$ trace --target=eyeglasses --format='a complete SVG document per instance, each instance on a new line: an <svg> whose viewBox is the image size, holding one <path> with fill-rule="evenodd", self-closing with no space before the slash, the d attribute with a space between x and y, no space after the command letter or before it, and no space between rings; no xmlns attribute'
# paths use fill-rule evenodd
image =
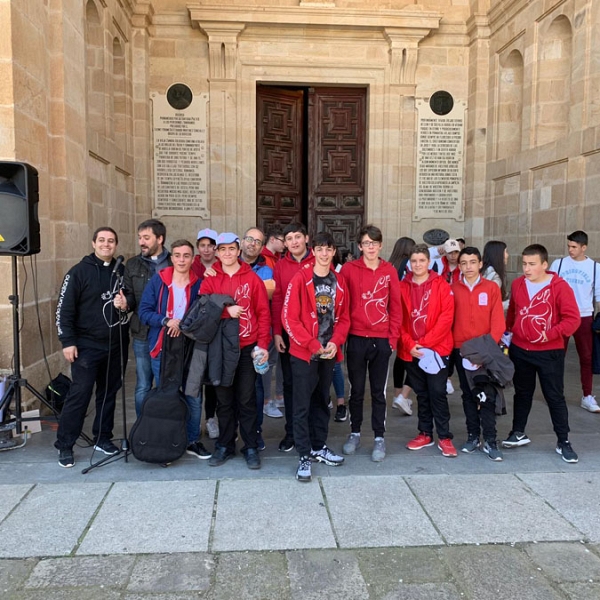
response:
<svg viewBox="0 0 600 600"><path fill-rule="evenodd" d="M276 237L275 239L280 242L283 243L285 243L285 239L284 238Z"/></svg>
<svg viewBox="0 0 600 600"><path fill-rule="evenodd" d="M364 241L360 243L361 246L366 247L375 247L380 245L380 242L376 241L372 241L371 240L367 241Z"/></svg>
<svg viewBox="0 0 600 600"><path fill-rule="evenodd" d="M259 239L254 238L250 236L247 236L243 238L244 241L249 244L255 244L261 246L263 243L263 241Z"/></svg>

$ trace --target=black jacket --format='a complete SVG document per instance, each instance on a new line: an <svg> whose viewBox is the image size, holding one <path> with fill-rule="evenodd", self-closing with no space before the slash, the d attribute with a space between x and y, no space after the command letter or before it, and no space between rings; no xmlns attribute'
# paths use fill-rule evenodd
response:
<svg viewBox="0 0 600 600"><path fill-rule="evenodd" d="M195 341L184 394L196 397L199 393L203 382L216 386L232 386L240 354L239 341L239 319L227 318L221 318L224 307L235 304L234 299L228 295L218 294L200 295L182 322L181 329L184 334Z"/></svg>
<svg viewBox="0 0 600 600"><path fill-rule="evenodd" d="M126 264L124 274L124 292L127 302L129 311L132 311L130 322L130 332L135 339L146 341L148 336L148 326L140 322L138 312L143 292L147 284L151 278L157 271L151 259L146 259L139 254L129 259ZM167 266L172 266L170 252L166 251L166 258L161 261L156 261L158 270Z"/></svg>
<svg viewBox="0 0 600 600"><path fill-rule="evenodd" d="M108 266L93 254L86 256L65 275L61 288L56 309L56 325L59 338L63 348L71 346L86 348L108 349L109 342L115 346L119 346L119 332L117 327L121 318L126 324L126 315L115 309L113 303L114 296L118 291L118 277L112 273L115 263L114 257ZM122 264L119 268L119 274L124 273Z"/></svg>

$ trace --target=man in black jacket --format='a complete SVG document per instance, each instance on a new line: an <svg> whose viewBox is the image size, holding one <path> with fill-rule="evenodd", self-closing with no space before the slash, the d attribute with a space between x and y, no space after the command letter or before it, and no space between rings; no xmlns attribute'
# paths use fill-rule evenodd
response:
<svg viewBox="0 0 600 600"><path fill-rule="evenodd" d="M133 338L132 346L136 362L136 372L135 403L136 413L139 417L143 401L152 388L153 378L151 366L150 351L148 344L148 326L141 323L138 312L143 292L147 284L154 274L166 267L172 266L170 254L164 246L166 235L166 227L160 220L150 219L141 223L138 227L138 242L141 252L127 261L124 273L124 295L116 303L123 311L133 311L130 323L130 330Z"/></svg>
<svg viewBox="0 0 600 600"><path fill-rule="evenodd" d="M112 442L116 395L122 384L121 371L121 357L127 356L127 344L120 345L119 324L126 321L126 313L118 311L113 305L123 270L122 264L117 267L114 257L118 243L117 233L111 227L101 227L94 232L92 244L94 251L69 270L62 283L56 311L56 325L64 356L72 365L72 384L61 414L55 445L59 452L59 466L71 468L74 464L73 446L81 433L94 386L96 386L96 413L93 426L94 449L110 456L120 451Z"/></svg>

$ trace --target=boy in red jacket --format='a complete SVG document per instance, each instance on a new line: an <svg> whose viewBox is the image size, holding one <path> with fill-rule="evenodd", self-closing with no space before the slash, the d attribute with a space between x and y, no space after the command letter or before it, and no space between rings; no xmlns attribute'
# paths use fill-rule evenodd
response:
<svg viewBox="0 0 600 600"><path fill-rule="evenodd" d="M507 329L513 333L509 355L515 366L515 372L513 380L515 389L512 431L502 445L507 449L531 443L525 431L536 385L536 373L539 378L543 394L548 406L557 440L556 452L568 463L577 463L578 458L569 441L568 411L564 395L564 338L574 334L580 324L580 313L572 290L566 281L548 270L548 254L546 248L539 244L531 244L522 251L523 276L516 279L511 286L511 295L507 317Z"/></svg>
<svg viewBox="0 0 600 600"><path fill-rule="evenodd" d="M287 333L282 329L282 310L287 289L291 280L301 268L308 264L313 265L315 258L308 245L309 239L306 228L302 223L291 223L284 228L283 232L287 253L276 263L273 274L275 286L271 302L271 309L272 329L275 349L279 352L280 363L283 379L283 388L285 419L285 435L279 445L279 452L290 452L294 447L292 393L293 383L290 359L290 344Z"/></svg>
<svg viewBox="0 0 600 600"><path fill-rule="evenodd" d="M287 289L282 314L282 322L289 336L293 385L293 432L295 445L300 457L296 478L303 483L311 480L311 459L332 466L339 466L344 462L344 458L333 453L326 445L329 421L329 394L335 362L343 359L340 348L345 341L349 330L349 317L345 279L330 268L336 249L333 237L329 232L321 232L315 236L313 248L315 263L305 265L292 279Z"/></svg>
<svg viewBox="0 0 600 600"><path fill-rule="evenodd" d="M267 350L270 340L270 327L269 304L266 288L261 280L247 263L238 261L240 253L240 240L235 233L221 233L217 239L217 253L219 260L212 266L217 275L203 279L200 290L200 294L225 294L234 298L236 305L225 307L221 319L239 319L239 358L232 386L216 386L219 435L212 456L209 460L209 466L220 466L235 454L236 425L239 421L240 434L244 443L242 451L249 469L259 469L261 465L257 447L257 409L255 385L256 374L253 363L253 347L258 346L263 352L263 362L269 359Z"/></svg>
<svg viewBox="0 0 600 600"><path fill-rule="evenodd" d="M433 435L434 422L438 437L438 447L445 457L456 457L457 453L452 442L452 434L449 429L450 415L446 391L449 356L453 349L452 326L454 314L454 299L450 286L441 276L429 269L430 254L426 245L418 244L413 247L410 254L411 272L399 283L402 297L402 318L400 340L398 350L401 359L407 361L407 371L418 402L418 424L419 434L406 445L409 450L417 450L434 444ZM432 368L424 362L428 354L436 365Z"/></svg>
<svg viewBox="0 0 600 600"><path fill-rule="evenodd" d="M461 344L469 340L489 333L497 344L505 330L505 322L500 289L495 282L484 279L480 274L483 264L479 250L474 247L466 247L460 251L458 262L461 273L460 279L452 284L455 304L453 331L454 345L453 356L461 387L463 407L465 414L468 438L461 448L461 452L470 453L480 447L480 433L483 432L484 442L483 451L494 461L502 461L502 452L498 449L496 438L495 391L490 398L483 397L486 401L482 402L473 394L467 378L460 353ZM489 390L493 390L493 386L486 386Z"/></svg>
<svg viewBox="0 0 600 600"><path fill-rule="evenodd" d="M392 265L379 257L382 244L382 231L373 225L366 225L358 233L358 243L362 254L361 258L344 264L340 271L347 283L351 323L346 350L348 372L351 388L349 403L351 422L351 432L343 448L343 454L352 455L360 445L360 440L366 379L368 369L372 404L371 423L375 438L371 459L378 463L385 458L386 451L384 438L386 413L386 388L390 357L398 342L402 313L400 298L398 272Z"/></svg>

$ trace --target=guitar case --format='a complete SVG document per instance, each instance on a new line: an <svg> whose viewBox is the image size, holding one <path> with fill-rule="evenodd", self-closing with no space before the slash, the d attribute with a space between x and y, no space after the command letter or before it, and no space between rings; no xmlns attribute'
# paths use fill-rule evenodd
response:
<svg viewBox="0 0 600 600"><path fill-rule="evenodd" d="M169 337L165 332L161 357L160 382L158 387L151 390L144 400L139 415L130 432L130 448L136 459L145 462L162 464L174 462L184 454L188 445L186 426L188 410L184 395L181 390L185 361L184 357L185 337L181 335L177 337Z"/></svg>

